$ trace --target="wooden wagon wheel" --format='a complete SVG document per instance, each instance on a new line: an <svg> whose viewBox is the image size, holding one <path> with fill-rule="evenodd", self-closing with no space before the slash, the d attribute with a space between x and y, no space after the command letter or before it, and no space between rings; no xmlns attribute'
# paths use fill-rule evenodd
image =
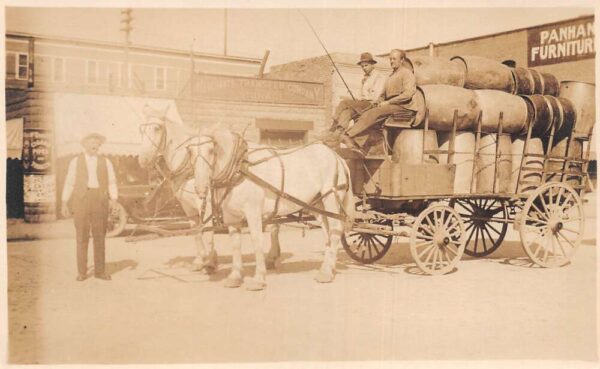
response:
<svg viewBox="0 0 600 369"><path fill-rule="evenodd" d="M451 206L456 210L465 223L466 242L465 253L470 256L479 257L487 256L497 250L501 244L505 236L508 229L508 209L504 200L492 199L457 199L453 201ZM473 241L472 245L469 241Z"/></svg>
<svg viewBox="0 0 600 369"><path fill-rule="evenodd" d="M107 230L106 237L115 237L121 234L124 230L126 226L128 218L128 215L126 210L122 204L117 202L114 206L112 202L109 203L107 226Z"/></svg>
<svg viewBox="0 0 600 369"><path fill-rule="evenodd" d="M444 205L436 205L427 208L418 216L413 225L410 240L410 250L413 258L421 270L428 274L436 275L448 273L453 270L455 265L460 259L465 249L465 227L463 221L455 210L448 206Z"/></svg>
<svg viewBox="0 0 600 369"><path fill-rule="evenodd" d="M387 252L392 244L393 236L391 235L374 234L370 233L354 232L350 231L347 235L345 234L342 236L341 241L344 249L349 256L356 261L365 264L370 264L382 258ZM386 220L372 221L373 224L391 225L391 222Z"/></svg>
<svg viewBox="0 0 600 369"><path fill-rule="evenodd" d="M519 218L519 230L522 244L524 249L533 262L544 267L559 267L568 264L581 242L584 230L584 222L583 207L579 195L569 186L563 183L546 183L531 194L525 204Z"/></svg>

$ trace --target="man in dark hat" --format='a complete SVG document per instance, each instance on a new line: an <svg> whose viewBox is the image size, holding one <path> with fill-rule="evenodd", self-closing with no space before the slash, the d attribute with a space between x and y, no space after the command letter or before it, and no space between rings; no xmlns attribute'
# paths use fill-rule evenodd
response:
<svg viewBox="0 0 600 369"><path fill-rule="evenodd" d="M356 123L341 136L341 142L352 148L362 148L369 136L369 128L382 119L397 112L404 112L408 115L415 115L418 108L417 103L412 99L416 91L416 79L412 71L405 65L406 54L403 50L393 49L389 55L392 72L385 82L383 91L373 104L373 107L360 116Z"/></svg>
<svg viewBox="0 0 600 369"><path fill-rule="evenodd" d="M84 152L72 159L69 166L62 195L62 213L64 217L69 217L72 212L76 233L76 242L78 275L76 281L82 281L86 279L87 271L87 253L91 228L94 248L94 277L104 280L112 279L105 271L105 239L108 216L109 201L117 202L118 194L115 173L112 163L104 156L98 154L99 148L106 141L105 137L97 133L92 133L85 136L81 141Z"/></svg>
<svg viewBox="0 0 600 369"><path fill-rule="evenodd" d="M345 130L354 116L359 114L364 110L370 107L373 101L377 99L382 92L386 77L374 69L377 62L370 53L365 52L361 54L360 59L357 64L362 68L364 74L359 95L354 100L346 98L340 102L335 111L333 117L333 123L332 130Z"/></svg>

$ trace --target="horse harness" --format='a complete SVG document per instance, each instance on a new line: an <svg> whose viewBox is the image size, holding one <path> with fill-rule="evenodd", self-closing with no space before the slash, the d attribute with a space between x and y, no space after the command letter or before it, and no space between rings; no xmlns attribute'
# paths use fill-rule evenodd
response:
<svg viewBox="0 0 600 369"><path fill-rule="evenodd" d="M342 184L336 184L328 191L315 197L309 204L285 192L285 169L281 156L295 152L309 145L309 144L304 145L283 153L279 153L272 147L266 147L249 150L247 143L239 134L234 133L236 140L232 157L229 162L221 172L211 180L210 184L213 221L218 225L224 225L222 210L222 206L223 202L232 189L246 178L261 187L273 193L276 197L273 211L262 221L266 224L276 217L281 199L289 201L301 207L305 210L315 212L324 216L344 221L347 221L347 214L341 215L321 209L313 205L333 192L339 205L341 202L336 191L348 189L349 177L346 178L346 183ZM249 168L274 159L275 157L278 161L281 169L281 176L280 187L278 188L251 172ZM261 150L265 150L270 151L271 155L255 161L249 161L249 155ZM223 192L221 196L217 196L217 189Z"/></svg>

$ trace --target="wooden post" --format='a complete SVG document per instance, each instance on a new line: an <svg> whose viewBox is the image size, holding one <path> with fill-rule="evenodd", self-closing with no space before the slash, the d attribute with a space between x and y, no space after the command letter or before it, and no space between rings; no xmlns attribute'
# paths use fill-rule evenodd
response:
<svg viewBox="0 0 600 369"><path fill-rule="evenodd" d="M459 110L455 109L453 117L453 123L452 134L450 138L447 164L454 164L455 144L456 133L457 125L457 121L458 111Z"/></svg>
<svg viewBox="0 0 600 369"><path fill-rule="evenodd" d="M426 110L425 119L425 127L423 132L422 143L421 163L422 164L424 164L425 150L426 136L428 132L429 128L428 110Z"/></svg>
<svg viewBox="0 0 600 369"><path fill-rule="evenodd" d="M471 191L469 192L473 193L475 190L476 174L478 167L477 163L477 159L479 155L479 149L481 134L482 117L482 113L481 110L478 114L477 121L477 126L475 146L474 150L473 165L473 169L471 187Z"/></svg>
<svg viewBox="0 0 600 369"><path fill-rule="evenodd" d="M502 110L499 114L499 118L497 131L496 138L495 164L494 169L494 174L493 185L492 189L493 193L496 193L497 176L498 172L498 168L500 153L500 138L502 134L503 122L503 114Z"/></svg>
<svg viewBox="0 0 600 369"><path fill-rule="evenodd" d="M528 153L529 142L531 138L532 132L533 124L529 123L528 131L526 139L524 145L521 161L518 173L517 182L517 186L514 193L518 194L519 192L521 179L522 169L524 165L525 161L525 157Z"/></svg>
<svg viewBox="0 0 600 369"><path fill-rule="evenodd" d="M264 69L266 65L266 63L270 53L270 50L266 50L262 59L258 75L259 78L263 78L264 74Z"/></svg>

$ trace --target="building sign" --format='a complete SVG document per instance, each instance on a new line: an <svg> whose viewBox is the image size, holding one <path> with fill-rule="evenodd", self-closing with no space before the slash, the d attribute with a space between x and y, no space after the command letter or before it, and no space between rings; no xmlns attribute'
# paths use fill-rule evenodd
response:
<svg viewBox="0 0 600 369"><path fill-rule="evenodd" d="M23 144L22 163L25 174L36 174L49 173L51 170L51 150L52 134L50 130L42 129L35 129L25 128L23 131Z"/></svg>
<svg viewBox="0 0 600 369"><path fill-rule="evenodd" d="M275 80L241 77L234 77L217 75L197 74L193 78L193 97L198 98L203 98L262 103L285 104L310 105L323 105L323 85L319 83Z"/></svg>
<svg viewBox="0 0 600 369"><path fill-rule="evenodd" d="M594 18L585 18L547 26L535 28L528 30L528 66L533 67L591 58L595 58L594 35Z"/></svg>

